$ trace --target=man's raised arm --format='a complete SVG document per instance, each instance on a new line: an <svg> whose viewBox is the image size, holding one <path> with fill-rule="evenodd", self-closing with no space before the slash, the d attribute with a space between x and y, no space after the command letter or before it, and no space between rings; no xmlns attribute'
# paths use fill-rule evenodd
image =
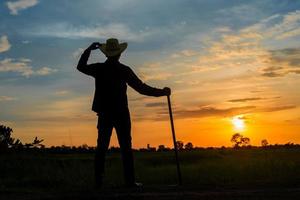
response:
<svg viewBox="0 0 300 200"><path fill-rule="evenodd" d="M84 51L79 60L77 67L78 70L83 73L89 75L93 76L95 70L95 66L91 65L87 65L87 62L91 52L91 50L95 50L95 49L99 48L100 44L101 43L96 42L94 43L93 43Z"/></svg>
<svg viewBox="0 0 300 200"><path fill-rule="evenodd" d="M157 96L155 97L163 96L167 96L171 94L171 92L170 88L166 87L162 89L155 88L148 85L144 83L137 77L133 71L129 68L128 80L127 81L129 85L130 86L134 89L141 94L149 96Z"/></svg>

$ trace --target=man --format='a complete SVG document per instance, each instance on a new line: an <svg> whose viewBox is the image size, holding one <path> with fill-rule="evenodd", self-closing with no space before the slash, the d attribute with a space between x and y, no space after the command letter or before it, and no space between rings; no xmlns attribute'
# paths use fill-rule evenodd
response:
<svg viewBox="0 0 300 200"><path fill-rule="evenodd" d="M134 167L131 140L131 127L130 114L128 108L128 103L126 91L127 89L127 84L140 93L146 95L160 97L158 96L170 95L171 91L170 88L159 89L151 87L142 82L129 67L119 62L120 55L127 47L127 43L119 43L117 39L111 38L106 41L106 44L94 43L89 46L84 52L81 57L78 64L77 69L84 74L89 75L95 78L95 93L92 108L98 115L98 135L95 159L95 178L97 186L101 186L104 170L105 155L109 145L112 129L115 128L122 155L125 182L127 186L133 187L139 185L135 182L134 171ZM91 51L99 48L104 53L107 59L104 63L96 63L88 65L87 62Z"/></svg>

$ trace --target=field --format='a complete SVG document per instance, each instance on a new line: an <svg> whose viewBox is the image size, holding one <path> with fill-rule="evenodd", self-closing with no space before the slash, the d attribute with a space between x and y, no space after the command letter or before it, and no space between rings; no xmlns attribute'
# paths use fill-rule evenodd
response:
<svg viewBox="0 0 300 200"><path fill-rule="evenodd" d="M144 183L144 188L137 190L128 190L123 187L122 165L119 153L108 153L106 165L106 174L103 188L95 190L93 175L93 153L57 154L42 152L25 152L2 154L0 156L0 199L38 199L42 198L49 199L95 199L99 198L118 199L151 199L155 198L160 199L203 199L292 199L300 198L300 148L261 149L208 149L179 152L184 185L180 187L173 186L177 181L173 152L134 152L137 181Z"/></svg>

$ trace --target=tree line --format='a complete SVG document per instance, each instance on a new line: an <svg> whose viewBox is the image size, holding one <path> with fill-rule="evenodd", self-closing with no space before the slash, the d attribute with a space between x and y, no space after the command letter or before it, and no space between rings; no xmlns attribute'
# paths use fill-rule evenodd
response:
<svg viewBox="0 0 300 200"><path fill-rule="evenodd" d="M15 151L43 151L55 153L84 153L95 152L96 147L92 147L85 144L78 146L66 146L66 145L46 147L41 143L45 140L35 137L31 143L23 143L18 139L12 137L13 129L4 125L0 125L0 152ZM190 142L185 143L182 141L177 141L176 144L179 151L186 151L206 149L228 149L232 148L236 149L251 148L300 148L299 144L290 143L282 144L277 144L271 145L265 138L261 142L261 147L253 146L250 145L250 138L244 136L239 133L232 134L231 141L233 145L232 147L203 147L196 147ZM173 149L162 144L157 147L151 147L149 143L146 148L134 149L134 151L145 152L161 152L172 151ZM120 152L120 148L112 146L109 150L109 152Z"/></svg>

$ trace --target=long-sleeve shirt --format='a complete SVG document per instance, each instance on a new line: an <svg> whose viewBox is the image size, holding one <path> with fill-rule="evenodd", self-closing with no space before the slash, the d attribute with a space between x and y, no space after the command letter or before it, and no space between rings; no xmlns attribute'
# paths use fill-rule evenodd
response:
<svg viewBox="0 0 300 200"><path fill-rule="evenodd" d="M114 112L128 107L128 103L126 91L127 91L127 84L140 93L144 95L153 96L162 96L166 93L161 89L155 88L148 85L142 82L129 67L123 64L116 60L112 60L108 59L103 63L86 64L90 55L90 50L86 50L82 55L78 63L77 68L80 72L95 78L95 92L93 101L92 110L98 113L105 112Z"/></svg>

